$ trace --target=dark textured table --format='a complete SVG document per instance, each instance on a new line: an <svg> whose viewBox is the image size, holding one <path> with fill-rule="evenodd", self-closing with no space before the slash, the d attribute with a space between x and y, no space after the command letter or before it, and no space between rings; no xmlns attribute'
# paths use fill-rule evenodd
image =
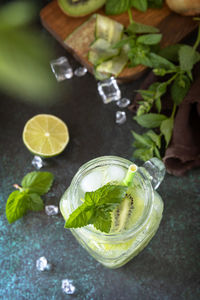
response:
<svg viewBox="0 0 200 300"><path fill-rule="evenodd" d="M1 188L0 203L0 299L9 300L35 299L39 300L54 299L126 300L187 299L197 300L200 296L199 283L199 231L200 169L193 170L183 177L179 178L167 175L158 191L163 198L165 207L162 222L156 235L147 247L135 258L124 267L114 270L107 269L91 257L78 243L69 231L64 229L64 221L61 215L49 217L44 212L30 213L12 225L8 224L5 215L5 206L8 195L13 191L12 184L19 183L26 173L34 170L31 164L32 156L24 146L21 138L24 125L27 120L38 113L50 113L59 117L68 124L70 135L70 143L63 153L50 161L49 165L42 169L53 172L55 176L55 181L52 189L45 198L45 203L58 205L61 197L79 167L84 163L93 158L104 155L116 155L132 160L132 129L139 131L139 127L132 119L131 113L126 109L127 115L127 122L122 125L115 124L115 114L118 109L115 103L104 105L97 91L97 83L92 75L88 74L81 78L74 77L59 84L63 91L61 96L49 107L42 107L17 101L1 93L0 112L0 184ZM66 278L72 279L76 288L76 293L72 296L64 295L61 289L61 281ZM50 42L56 50L56 57L67 55L74 69L79 65L53 38L49 37ZM35 268L36 261L40 256L45 256L53 266L52 270L47 272L40 272ZM134 90L138 88L140 81L135 81L121 86L122 96L132 98ZM43 35L49 35L45 31L41 30Z"/></svg>

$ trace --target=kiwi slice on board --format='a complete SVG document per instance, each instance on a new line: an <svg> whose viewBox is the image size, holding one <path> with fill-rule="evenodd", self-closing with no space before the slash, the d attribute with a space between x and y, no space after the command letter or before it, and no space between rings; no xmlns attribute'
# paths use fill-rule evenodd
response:
<svg viewBox="0 0 200 300"><path fill-rule="evenodd" d="M87 15L95 11L101 7L105 4L106 0L58 0L58 4L62 11L66 14L70 16L77 17L79 17Z"/></svg>

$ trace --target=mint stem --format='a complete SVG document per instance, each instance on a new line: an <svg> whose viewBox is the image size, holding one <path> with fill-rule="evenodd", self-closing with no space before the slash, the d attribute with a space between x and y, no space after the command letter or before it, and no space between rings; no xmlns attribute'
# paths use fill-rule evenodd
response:
<svg viewBox="0 0 200 300"><path fill-rule="evenodd" d="M17 184L13 184L13 187L21 191L22 189L22 187L21 187Z"/></svg>
<svg viewBox="0 0 200 300"><path fill-rule="evenodd" d="M200 42L200 25L198 28L198 32L196 41L193 47L194 51L196 50Z"/></svg>
<svg viewBox="0 0 200 300"><path fill-rule="evenodd" d="M132 13L131 8L129 8L128 11L129 20L130 24L134 23Z"/></svg>
<svg viewBox="0 0 200 300"><path fill-rule="evenodd" d="M131 184L133 180L133 176L134 178L135 173L137 170L137 166L135 164L131 164L129 167L128 171L127 172L126 176L123 181L123 184L127 186L131 185Z"/></svg>
<svg viewBox="0 0 200 300"><path fill-rule="evenodd" d="M171 117L173 120L175 115L176 110L176 106L177 107L175 103L173 106Z"/></svg>

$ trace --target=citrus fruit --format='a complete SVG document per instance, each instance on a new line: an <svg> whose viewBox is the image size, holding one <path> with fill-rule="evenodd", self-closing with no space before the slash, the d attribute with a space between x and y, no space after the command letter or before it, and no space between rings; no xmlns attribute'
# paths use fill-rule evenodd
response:
<svg viewBox="0 0 200 300"><path fill-rule="evenodd" d="M62 120L57 117L53 115L47 114L39 114L27 121L23 130L23 141L26 147L33 153L40 156L45 157L51 157L60 154L65 148L69 141L69 135L67 126Z"/></svg>

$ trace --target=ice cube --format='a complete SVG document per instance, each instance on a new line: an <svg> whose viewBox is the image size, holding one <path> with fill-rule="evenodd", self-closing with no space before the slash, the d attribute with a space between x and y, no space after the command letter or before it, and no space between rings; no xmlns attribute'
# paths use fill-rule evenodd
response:
<svg viewBox="0 0 200 300"><path fill-rule="evenodd" d="M34 156L34 157L31 163L32 163L33 166L38 170L42 168L45 164L43 160L40 156Z"/></svg>
<svg viewBox="0 0 200 300"><path fill-rule="evenodd" d="M98 82L98 91L100 95L101 96L104 103L106 104L110 102L119 100L121 97L121 92L117 83L116 79L113 77L110 78L103 81Z"/></svg>
<svg viewBox="0 0 200 300"><path fill-rule="evenodd" d="M74 75L78 77L80 77L84 76L87 72L87 68L83 67L81 67L77 68L74 72Z"/></svg>
<svg viewBox="0 0 200 300"><path fill-rule="evenodd" d="M96 190L102 186L103 177L103 173L100 171L94 171L90 173L83 178L80 184L80 186L84 193L85 192L89 192L94 191Z"/></svg>
<svg viewBox="0 0 200 300"><path fill-rule="evenodd" d="M65 79L69 79L73 77L73 71L69 63L67 58L65 57L60 57L60 58L53 60L50 62L51 68L58 82L65 80Z"/></svg>
<svg viewBox="0 0 200 300"><path fill-rule="evenodd" d="M130 100L126 98L121 98L123 99L118 100L116 103L118 107L123 108L127 107L130 103Z"/></svg>
<svg viewBox="0 0 200 300"><path fill-rule="evenodd" d="M104 184L112 181L122 181L124 179L125 175L125 170L123 168L116 166L109 166L106 171L106 179Z"/></svg>
<svg viewBox="0 0 200 300"><path fill-rule="evenodd" d="M41 258L37 259L36 263L36 267L38 271L43 271L52 269L51 268L51 264L48 264L48 262L46 258L47 257L42 256L44 257L39 257Z"/></svg>
<svg viewBox="0 0 200 300"><path fill-rule="evenodd" d="M116 123L121 125L122 124L126 122L126 113L123 111L117 111L116 114Z"/></svg>
<svg viewBox="0 0 200 300"><path fill-rule="evenodd" d="M63 279L62 282L62 291L66 294L74 294L75 290L75 286L71 283L73 283L73 280L65 279Z"/></svg>
<svg viewBox="0 0 200 300"><path fill-rule="evenodd" d="M45 213L49 216L57 215L59 210L58 211L58 207L53 205L46 205L45 208Z"/></svg>

